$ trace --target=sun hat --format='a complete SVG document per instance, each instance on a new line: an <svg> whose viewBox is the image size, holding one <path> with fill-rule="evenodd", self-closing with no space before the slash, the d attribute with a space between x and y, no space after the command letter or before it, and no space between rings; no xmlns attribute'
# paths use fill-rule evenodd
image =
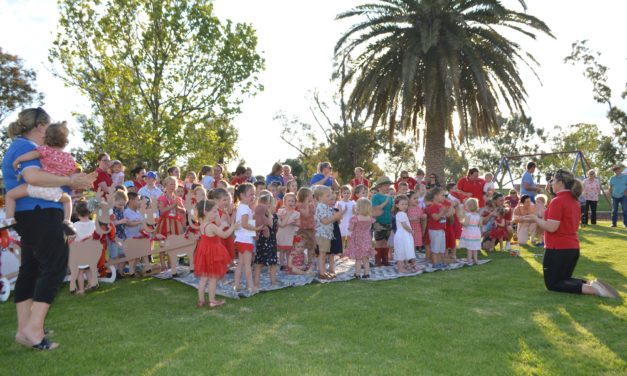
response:
<svg viewBox="0 0 627 376"><path fill-rule="evenodd" d="M624 168L623 166L618 164L619 165L616 165L612 167L612 171L621 170Z"/></svg>
<svg viewBox="0 0 627 376"><path fill-rule="evenodd" d="M133 181L125 181L123 184L126 188L130 188L135 186Z"/></svg>
<svg viewBox="0 0 627 376"><path fill-rule="evenodd" d="M391 185L392 183L388 176L383 176L378 178L373 188L377 188L382 185Z"/></svg>

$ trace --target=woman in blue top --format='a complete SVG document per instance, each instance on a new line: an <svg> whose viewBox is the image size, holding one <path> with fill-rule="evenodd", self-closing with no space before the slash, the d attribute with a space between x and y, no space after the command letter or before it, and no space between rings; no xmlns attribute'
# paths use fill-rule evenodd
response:
<svg viewBox="0 0 627 376"><path fill-rule="evenodd" d="M320 185L324 185L330 188L334 191L339 188L339 184L333 175L333 168L330 162L321 162L318 166L318 173L313 175L310 181L310 186Z"/></svg>
<svg viewBox="0 0 627 376"><path fill-rule="evenodd" d="M16 201L16 229L21 237L21 264L15 287L15 299L18 325L15 338L18 343L42 350L54 349L59 345L49 341L44 334L44 322L50 306L67 272L69 247L63 231L63 207L61 203L26 197ZM45 132L50 123L50 116L40 108L21 111L17 120L9 125L8 132L13 141L7 150L2 163L2 172L6 189L9 190L26 183L38 186L83 189L88 188L94 179L94 175L77 174L70 176L58 176L41 171L39 159L21 163L21 170L17 171L12 166L15 159L25 153L32 151L43 144Z"/></svg>
<svg viewBox="0 0 627 376"><path fill-rule="evenodd" d="M275 163L272 168L272 170L270 174L266 176L266 187L268 187L274 183L280 185L278 186L283 186L284 184L282 176L282 165L278 163Z"/></svg>

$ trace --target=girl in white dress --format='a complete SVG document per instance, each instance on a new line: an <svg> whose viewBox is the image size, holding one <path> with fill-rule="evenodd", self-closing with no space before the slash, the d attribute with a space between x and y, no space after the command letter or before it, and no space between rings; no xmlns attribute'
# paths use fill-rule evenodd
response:
<svg viewBox="0 0 627 376"><path fill-rule="evenodd" d="M352 217L355 204L355 201L351 200L352 193L351 191L351 187L347 185L340 187L340 200L336 201L335 207L341 211L345 211L341 221L339 225L344 249L347 248L349 239L351 235L351 232L349 228L350 220Z"/></svg>
<svg viewBox="0 0 627 376"><path fill-rule="evenodd" d="M394 209L396 225L396 231L394 235L394 257L397 264L397 269L399 273L408 273L415 272L415 254L414 247L413 232L407 213L409 202L407 196L401 195L396 197L394 204Z"/></svg>

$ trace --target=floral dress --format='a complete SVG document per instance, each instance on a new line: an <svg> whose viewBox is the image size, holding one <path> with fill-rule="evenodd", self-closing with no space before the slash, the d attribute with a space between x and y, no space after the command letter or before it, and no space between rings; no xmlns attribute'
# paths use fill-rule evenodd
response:
<svg viewBox="0 0 627 376"><path fill-rule="evenodd" d="M370 217L366 220L360 220L358 216L354 216L350 219L350 223L354 225L346 252L347 256L353 259L359 259L370 256L377 254L372 246L372 239L371 228L376 219Z"/></svg>
<svg viewBox="0 0 627 376"><path fill-rule="evenodd" d="M272 220L272 226L266 226L269 230L269 237L264 236L263 231L260 231L256 246L256 251L254 263L266 266L275 265L278 263L276 234L278 227L278 216L273 213Z"/></svg>

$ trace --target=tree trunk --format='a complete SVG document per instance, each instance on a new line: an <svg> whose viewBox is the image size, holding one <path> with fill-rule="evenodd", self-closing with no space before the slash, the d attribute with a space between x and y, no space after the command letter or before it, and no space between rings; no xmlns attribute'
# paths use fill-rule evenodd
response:
<svg viewBox="0 0 627 376"><path fill-rule="evenodd" d="M424 158L427 177L432 173L436 174L441 185L444 187L447 178L444 176L445 158L445 136L446 130L444 124L439 124L436 122L430 122L431 127L427 125L425 141L425 154Z"/></svg>

